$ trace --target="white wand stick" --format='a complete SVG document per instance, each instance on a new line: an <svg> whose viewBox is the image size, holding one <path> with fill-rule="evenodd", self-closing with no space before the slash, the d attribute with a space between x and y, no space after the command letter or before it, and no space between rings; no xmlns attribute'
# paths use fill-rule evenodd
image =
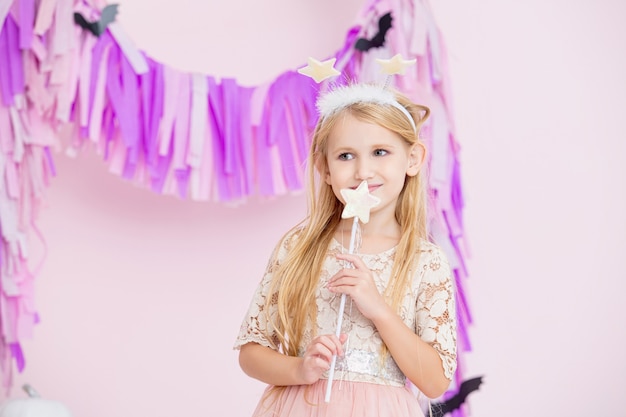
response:
<svg viewBox="0 0 626 417"><path fill-rule="evenodd" d="M348 189L342 189L340 191L346 203L341 218L347 218L354 217L351 232L351 236L348 254L353 254L355 249L356 241L356 235L358 227L358 221L361 220L365 225L369 220L369 212L371 208L376 206L380 203L380 199L369 194L368 184L363 180L356 190ZM325 396L325 403L330 402L333 381L337 356L335 353L332 358L328 375L328 379ZM338 314L336 332L336 336L339 337L341 333L342 324L345 307L346 295L344 292L341 296Z"/></svg>
<svg viewBox="0 0 626 417"><path fill-rule="evenodd" d="M332 358L328 376L328 383L325 396L325 402L329 403L331 394L332 386L332 382L334 377L337 355L335 354ZM346 297L345 293L341 295L339 310L338 314L336 332L336 336L339 337L341 333L342 324L345 307ZM349 249L349 255L354 253L355 240L356 233L358 226L358 217L355 217L352 226L351 237Z"/></svg>

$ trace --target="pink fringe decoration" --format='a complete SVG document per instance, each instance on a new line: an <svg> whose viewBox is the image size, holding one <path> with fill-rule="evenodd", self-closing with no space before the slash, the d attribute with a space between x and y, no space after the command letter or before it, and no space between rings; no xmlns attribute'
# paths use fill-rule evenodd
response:
<svg viewBox="0 0 626 417"><path fill-rule="evenodd" d="M0 361L5 389L11 387L11 357L20 371L25 366L19 341L30 335L37 318L33 302L33 273L29 272L25 235L35 226L37 212L54 169L48 151L50 146L58 146L57 134L60 126L70 122L75 128L68 151L76 155L89 144L96 148L108 164L111 172L155 192L204 201L240 203L252 196L270 197L302 190L303 172L309 138L316 121L315 98L324 87L289 69L267 84L251 87L240 86L235 79L215 80L212 76L179 72L133 48L120 26L114 22L99 39L72 23L75 10L94 20L100 14L83 1L64 0L35 2L31 0L0 1L0 173L0 286ZM419 0L374 0L366 4L353 27L348 30L344 45L333 55L342 74L338 84L350 80L383 82L375 59L401 54L406 59L417 59L417 65L393 82L416 101L430 107L433 113L423 132L430 150L430 187L433 198L432 236L446 250L454 269L458 291L459 339L459 367L457 383L462 381L462 353L471 349L467 329L472 320L463 287L466 277L459 152L454 129L445 48L430 10ZM352 47L359 37L370 37L378 30L378 18L391 10L394 22L384 47L361 53Z"/></svg>

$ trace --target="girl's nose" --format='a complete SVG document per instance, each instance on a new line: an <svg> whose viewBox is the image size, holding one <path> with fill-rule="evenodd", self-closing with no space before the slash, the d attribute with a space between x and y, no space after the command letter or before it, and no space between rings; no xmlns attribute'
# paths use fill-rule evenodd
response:
<svg viewBox="0 0 626 417"><path fill-rule="evenodd" d="M357 165L356 175L358 180L364 180L372 178L374 170L373 167L373 163L365 158L360 158Z"/></svg>

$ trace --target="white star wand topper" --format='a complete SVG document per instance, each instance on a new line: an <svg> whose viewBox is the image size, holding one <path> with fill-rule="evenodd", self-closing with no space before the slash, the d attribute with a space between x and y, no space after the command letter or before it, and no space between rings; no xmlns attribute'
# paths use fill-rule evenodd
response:
<svg viewBox="0 0 626 417"><path fill-rule="evenodd" d="M345 201L345 206L341 216L343 218L354 218L351 231L351 236L349 248L349 254L353 254L355 249L357 228L359 219L364 224L369 223L370 209L380 204L381 200L377 197L370 194L367 181L363 180L355 190L351 189L341 189L340 192ZM329 371L325 397L325 403L330 402L331 393L337 355L333 355ZM341 330L343 317L345 308L346 295L344 292L341 296L336 329L336 336L339 337Z"/></svg>

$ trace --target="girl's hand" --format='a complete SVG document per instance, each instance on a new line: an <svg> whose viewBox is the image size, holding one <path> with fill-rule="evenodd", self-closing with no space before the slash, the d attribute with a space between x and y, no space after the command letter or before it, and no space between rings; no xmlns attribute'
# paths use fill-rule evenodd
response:
<svg viewBox="0 0 626 417"><path fill-rule="evenodd" d="M346 340L348 335L342 334L338 337L332 334L315 337L307 347L298 371L300 377L304 384L311 384L319 380L322 375L325 371L329 370L333 355L343 356L343 350L342 345Z"/></svg>
<svg viewBox="0 0 626 417"><path fill-rule="evenodd" d="M343 260L351 262L354 268L344 268L339 271L329 280L328 287L330 291L349 295L361 313L367 318L373 321L389 308L376 286L371 272L367 267L359 256L351 254L336 254L337 259Z"/></svg>

